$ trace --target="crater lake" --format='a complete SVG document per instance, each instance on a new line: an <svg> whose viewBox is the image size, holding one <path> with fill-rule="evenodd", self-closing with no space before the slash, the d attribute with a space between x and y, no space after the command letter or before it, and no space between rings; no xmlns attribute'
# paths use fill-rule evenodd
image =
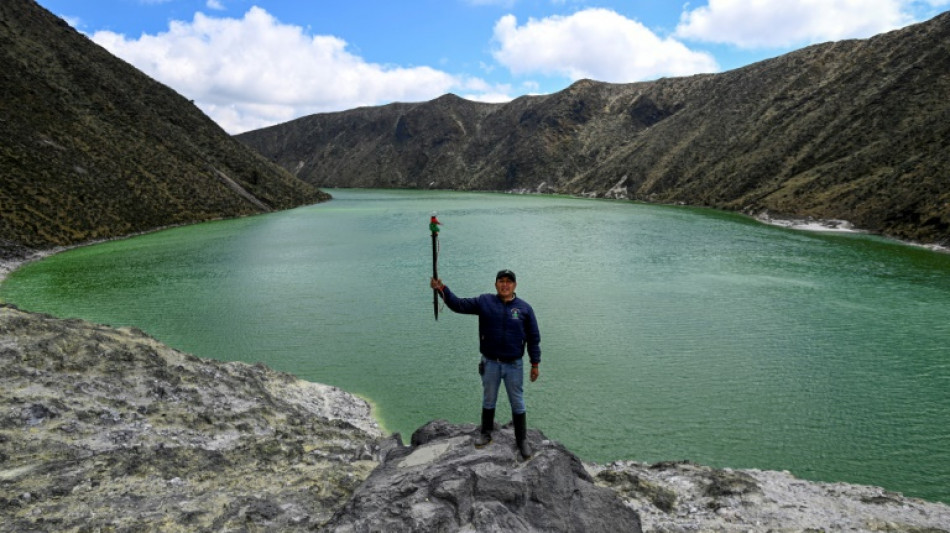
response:
<svg viewBox="0 0 950 533"><path fill-rule="evenodd" d="M331 202L266 215L187 226L69 250L19 268L0 285L0 298L27 310L121 326L135 326L173 347L202 357L262 363L312 381L334 385L369 399L382 426L407 440L412 431L433 418L477 424L480 411L477 318L442 309L437 322L433 317L429 215L436 211L442 224L439 275L461 297L493 292L494 272L507 267L518 274L517 294L534 306L542 333L541 377L525 386L528 425L563 443L585 460L689 461L721 467L787 470L805 479L878 485L911 496L950 502L950 255L867 235L800 231L765 225L743 216L704 209L549 196L378 190L333 190ZM498 423L509 421L507 398L500 394Z"/></svg>

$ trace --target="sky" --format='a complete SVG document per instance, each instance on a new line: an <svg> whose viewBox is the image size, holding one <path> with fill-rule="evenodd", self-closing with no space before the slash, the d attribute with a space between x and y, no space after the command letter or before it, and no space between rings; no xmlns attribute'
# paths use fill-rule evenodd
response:
<svg viewBox="0 0 950 533"><path fill-rule="evenodd" d="M727 71L817 43L870 36L927 20L950 8L950 0L711 0L682 2L659 0L38 0L39 4L112 53L191 100L226 131L235 134L289 121L306 115L400 102L423 102L450 93L475 101L506 102L523 95L555 93L582 79L622 83Z"/></svg>

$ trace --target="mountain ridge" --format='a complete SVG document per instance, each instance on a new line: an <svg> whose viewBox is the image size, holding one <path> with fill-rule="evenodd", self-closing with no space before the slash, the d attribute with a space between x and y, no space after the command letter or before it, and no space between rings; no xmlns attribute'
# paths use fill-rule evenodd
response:
<svg viewBox="0 0 950 533"><path fill-rule="evenodd" d="M753 214L770 213L848 221L866 230L906 240L950 245L950 104L945 96L950 89L950 11L923 23L865 39L819 44L727 72L625 84L581 80L556 94L522 97L503 104L476 103L449 94L424 103L399 103L309 116L235 137L314 186L479 190L555 193L703 206Z"/></svg>

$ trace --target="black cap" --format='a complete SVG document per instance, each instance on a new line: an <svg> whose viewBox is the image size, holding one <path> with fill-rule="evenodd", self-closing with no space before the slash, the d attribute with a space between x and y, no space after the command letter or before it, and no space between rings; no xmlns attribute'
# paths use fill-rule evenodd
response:
<svg viewBox="0 0 950 533"><path fill-rule="evenodd" d="M504 277L509 278L512 282L516 282L516 278L515 273L508 269L504 269L499 271L496 275L496 281Z"/></svg>

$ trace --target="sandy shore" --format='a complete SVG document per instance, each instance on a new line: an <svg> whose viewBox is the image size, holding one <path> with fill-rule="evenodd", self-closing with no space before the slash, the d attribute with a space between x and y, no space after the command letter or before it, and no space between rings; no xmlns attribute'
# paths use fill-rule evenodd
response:
<svg viewBox="0 0 950 533"><path fill-rule="evenodd" d="M765 224L799 230L847 233L869 233L854 227L849 221L832 219L795 218L788 218L774 217L767 213L762 213L754 217L755 219Z"/></svg>
<svg viewBox="0 0 950 533"><path fill-rule="evenodd" d="M816 219L809 217L802 218L780 217L773 216L767 212L754 215L754 219L764 224L804 231L838 233L869 234L872 232L855 227L850 221L833 219ZM935 252L950 253L950 248L936 244L926 244L890 238L896 242L906 245L925 248Z"/></svg>
<svg viewBox="0 0 950 533"><path fill-rule="evenodd" d="M20 267L27 263L41 259L67 249L61 247L47 250L33 251L22 257L0 257L0 284L4 281L8 275Z"/></svg>

